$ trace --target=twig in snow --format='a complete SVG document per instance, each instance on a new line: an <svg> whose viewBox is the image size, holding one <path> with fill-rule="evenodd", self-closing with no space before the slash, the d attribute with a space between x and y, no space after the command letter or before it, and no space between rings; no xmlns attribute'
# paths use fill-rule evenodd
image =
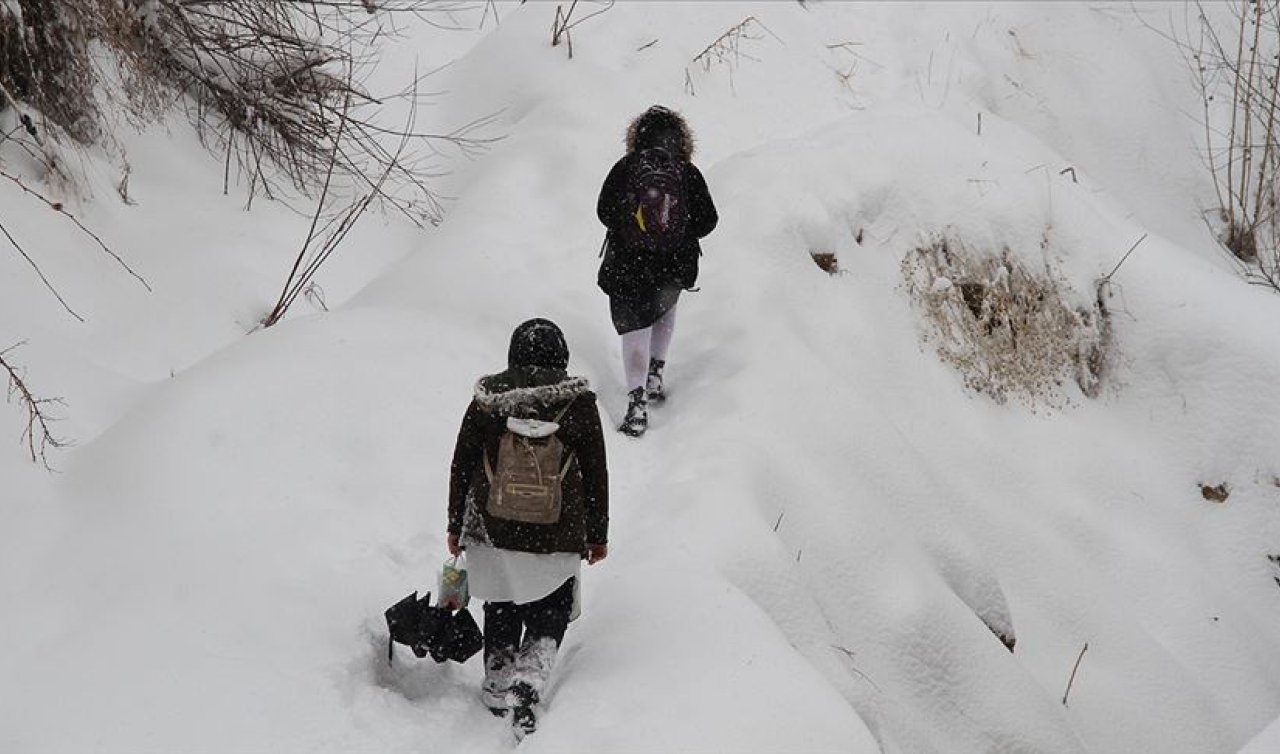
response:
<svg viewBox="0 0 1280 754"><path fill-rule="evenodd" d="M578 0L573 0L567 11L563 11L563 6L557 5L556 13L552 28L552 46L558 46L562 38L566 43L569 58L573 59L573 52L571 34L571 30L579 24L611 9L614 4L614 0L608 0L605 6L575 21L571 21L572 15L578 4Z"/></svg>
<svg viewBox="0 0 1280 754"><path fill-rule="evenodd" d="M73 310L45 275L39 266L4 225L0 222L0 231L10 243L34 270L44 285L54 296L68 313L80 322L85 322L85 319Z"/></svg>
<svg viewBox="0 0 1280 754"><path fill-rule="evenodd" d="M476 29L483 29L486 21L490 14L491 9L495 20L495 24L500 24L501 22L495 0L486 0L484 12Z"/></svg>
<svg viewBox="0 0 1280 754"><path fill-rule="evenodd" d="M849 666L852 671L865 680L879 692L881 689L873 680L854 665L855 653L843 646L832 644L831 647L845 655L850 661Z"/></svg>
<svg viewBox="0 0 1280 754"><path fill-rule="evenodd" d="M1100 284L1105 283L1109 283L1114 274L1116 273L1127 259L1140 244L1149 236L1145 232L1130 248L1108 274L1101 279Z"/></svg>
<svg viewBox="0 0 1280 754"><path fill-rule="evenodd" d="M9 399L16 397L27 412L27 425L22 435L22 439L27 445L32 462L39 462L49 471L53 470L48 462L46 454L48 448L65 448L71 443L58 437L52 431L50 425L55 419L48 414L48 406L66 404L61 398L41 398L33 394L25 382L21 370L9 362L6 358L11 352L26 342L22 341L0 351L0 366L7 374Z"/></svg>
<svg viewBox="0 0 1280 754"><path fill-rule="evenodd" d="M325 298L324 290L317 283L312 282L304 289L303 294L313 305L325 312L329 311Z"/></svg>
<svg viewBox="0 0 1280 754"><path fill-rule="evenodd" d="M1074 664L1062 701L1063 706L1067 706L1069 694L1083 657L1088 647L1088 642L1085 642Z"/></svg>
<svg viewBox="0 0 1280 754"><path fill-rule="evenodd" d="M741 51L740 47L742 40L755 41L765 38L752 32L756 27L783 44L782 40L757 19L753 16L749 16L726 31L714 40L691 60L691 65L699 65L705 72L709 72L713 65L722 64L728 67L731 91L733 87L733 73L739 60L745 58L752 60L757 60ZM688 66L686 66L686 90L693 94Z"/></svg>
<svg viewBox="0 0 1280 754"><path fill-rule="evenodd" d="M773 528L773 532L777 533L782 522L783 518L785 514L785 510L780 513L776 522Z"/></svg>
<svg viewBox="0 0 1280 754"><path fill-rule="evenodd" d="M131 170L126 166L121 179L117 186L117 191L123 202L128 206L134 206L138 203L129 196L129 181Z"/></svg>

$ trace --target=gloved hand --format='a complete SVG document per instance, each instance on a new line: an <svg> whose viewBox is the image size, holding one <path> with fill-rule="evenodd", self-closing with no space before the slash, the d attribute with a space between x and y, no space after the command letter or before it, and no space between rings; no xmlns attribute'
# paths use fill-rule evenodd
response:
<svg viewBox="0 0 1280 754"><path fill-rule="evenodd" d="M588 544L584 556L589 565L593 565L606 558L608 553L608 548L607 544Z"/></svg>
<svg viewBox="0 0 1280 754"><path fill-rule="evenodd" d="M460 544L458 534L449 533L447 536L447 548L450 555L456 557L460 555L463 549Z"/></svg>

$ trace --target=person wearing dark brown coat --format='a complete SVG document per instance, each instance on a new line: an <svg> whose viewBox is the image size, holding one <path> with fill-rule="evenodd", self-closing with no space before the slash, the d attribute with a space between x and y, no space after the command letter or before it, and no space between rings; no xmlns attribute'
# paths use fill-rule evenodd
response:
<svg viewBox="0 0 1280 754"><path fill-rule="evenodd" d="M451 467L447 542L451 555L466 554L470 594L484 600L485 672L481 699L496 715L510 712L518 736L532 731L536 724L535 711L571 616L582 558L592 565L608 556L608 481L604 440L595 397L584 378L567 375L568 349L561 330L547 319L532 319L515 328L510 341L507 370L480 378L460 426ZM560 473L558 518L546 524L510 519L491 496L491 478L501 466L499 447L505 435L539 438L554 436L564 446L550 473Z"/></svg>
<svg viewBox="0 0 1280 754"><path fill-rule="evenodd" d="M657 104L633 120L627 131L625 155L609 171L598 197L597 216L607 229L604 257L598 276L598 286L609 296L612 321L622 340L623 359L629 398L627 414L619 430L633 436L641 436L648 427L647 403L665 400L663 373L674 329L676 307L681 291L695 287L701 250L700 239L713 231L719 219L704 177L691 160L694 148L693 137L682 115ZM644 193L654 193L651 182L655 173L661 178L663 203L657 210L665 218L669 209L678 219L675 230L666 235L655 231L653 209L645 205Z"/></svg>

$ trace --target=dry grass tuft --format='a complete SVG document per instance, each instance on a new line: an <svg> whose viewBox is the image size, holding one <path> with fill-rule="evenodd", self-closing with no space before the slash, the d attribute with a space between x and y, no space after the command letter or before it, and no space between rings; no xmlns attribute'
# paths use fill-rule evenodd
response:
<svg viewBox="0 0 1280 754"><path fill-rule="evenodd" d="M1025 268L1007 248L997 256L973 252L954 239L942 238L909 254L901 266L909 294L926 322L925 340L933 344L941 358L961 372L967 386L1003 403L1013 396L1034 404L1060 405L1066 402L1064 382L1072 379L1086 396L1096 397L1100 391L1110 343L1109 315L1100 300L1089 308L1074 307L1067 302L1075 298L1065 284L1047 274L1037 274Z"/></svg>

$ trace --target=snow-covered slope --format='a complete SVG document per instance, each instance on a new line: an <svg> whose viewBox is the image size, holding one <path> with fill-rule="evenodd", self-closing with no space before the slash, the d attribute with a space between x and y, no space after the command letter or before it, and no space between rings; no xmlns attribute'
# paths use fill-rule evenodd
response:
<svg viewBox="0 0 1280 754"><path fill-rule="evenodd" d="M108 187L82 211L149 279L155 294L72 256L45 261L90 320L71 322L5 257L2 336L22 339L31 383L69 400L66 433L79 440L48 477L13 452L0 455L7 495L0 512L0 748L16 751L500 751L512 746L505 728L474 701L479 665L439 666L402 655L388 668L380 611L412 589L430 589L443 551L448 454L475 376L501 367L509 330L528 316L550 316L567 331L574 370L592 379L608 423L621 419L623 393L616 339L594 277L600 235L593 202L630 117L657 101L679 108L690 120L722 224L706 241L700 292L684 298L669 373L671 398L641 442L610 433L611 558L586 573L584 617L570 628L542 728L519 747L531 751L1236 752L1280 713L1280 599L1267 556L1280 550L1275 374L1280 370L1279 298L1239 281L1206 236L1199 214L1211 192L1195 153L1194 97L1176 55L1126 8L1077 4L619 4L573 30L573 58L548 43L554 4L510 6L439 79L448 94L431 118L447 127L499 110L504 140L442 181L456 199L441 227L419 233L390 218L369 221L321 276L333 308L243 336L269 304L307 220L267 203L245 214L183 128L128 141L136 208L116 205ZM1150 235L1114 275L1108 299L1116 353L1100 397L1087 399L1068 381L1053 406L995 402L972 391L933 351L903 278L902 259L941 234L1051 272L1080 303L1144 232ZM738 51L703 67L691 61L723 32L752 17ZM437 32L423 27L390 60L429 56ZM61 250L79 242L32 215L28 232ZM842 273L827 276L809 258L813 249L835 253ZM1225 504L1205 501L1199 483L1230 485ZM1174 6L1140 5L1153 24ZM1018 640L1012 654L991 629Z"/></svg>

